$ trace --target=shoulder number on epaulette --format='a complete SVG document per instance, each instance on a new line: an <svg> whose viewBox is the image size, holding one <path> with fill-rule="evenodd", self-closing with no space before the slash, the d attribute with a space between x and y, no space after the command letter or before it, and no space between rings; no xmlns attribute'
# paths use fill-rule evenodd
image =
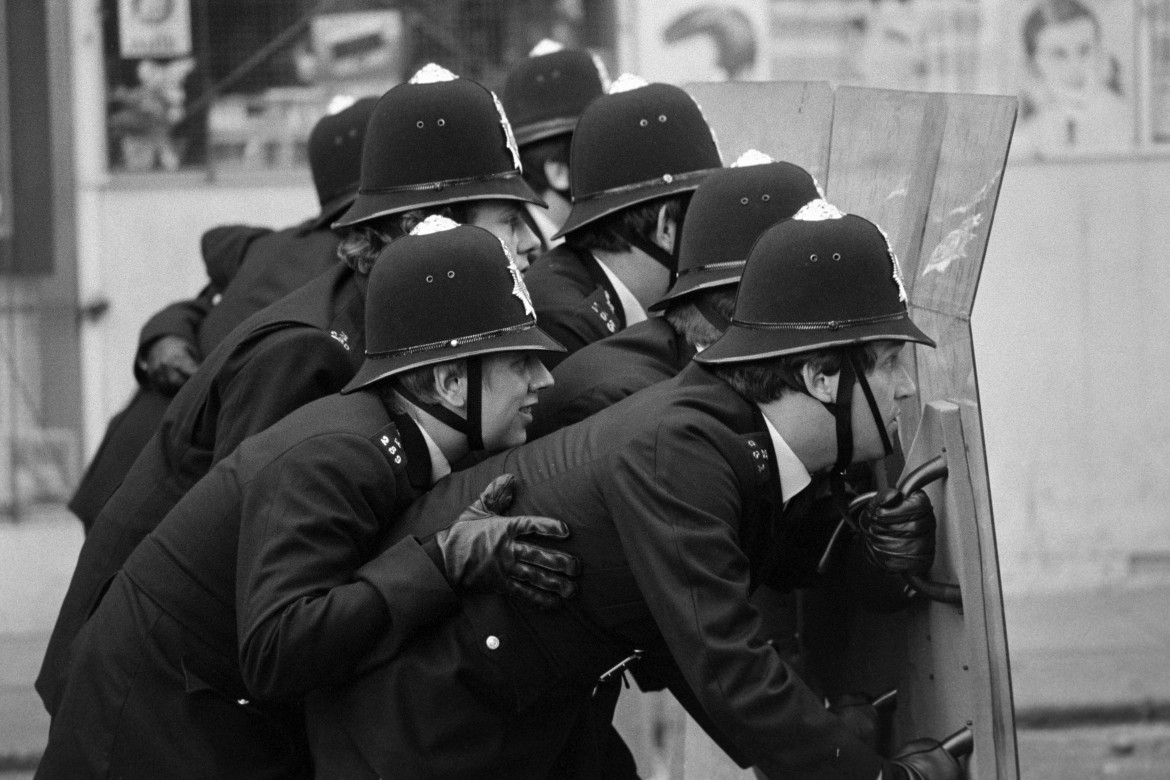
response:
<svg viewBox="0 0 1170 780"><path fill-rule="evenodd" d="M601 321L604 327L611 333L615 333L618 327L615 307L607 290L600 288L585 301L590 309Z"/></svg>
<svg viewBox="0 0 1170 780"><path fill-rule="evenodd" d="M371 438L384 454L389 462L393 471L397 473L405 470L407 465L406 453L403 447L399 433L396 425L392 423L383 428Z"/></svg>
<svg viewBox="0 0 1170 780"><path fill-rule="evenodd" d="M763 433L748 434L741 437L750 455L758 482L762 484L768 480L770 476L771 453L768 441L768 434Z"/></svg>

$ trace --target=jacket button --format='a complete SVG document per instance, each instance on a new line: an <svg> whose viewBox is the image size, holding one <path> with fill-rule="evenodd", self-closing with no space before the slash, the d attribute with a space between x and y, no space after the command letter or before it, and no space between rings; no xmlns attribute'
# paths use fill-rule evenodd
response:
<svg viewBox="0 0 1170 780"><path fill-rule="evenodd" d="M498 637L493 635L487 637L485 643L489 650L496 650L500 645L500 641Z"/></svg>

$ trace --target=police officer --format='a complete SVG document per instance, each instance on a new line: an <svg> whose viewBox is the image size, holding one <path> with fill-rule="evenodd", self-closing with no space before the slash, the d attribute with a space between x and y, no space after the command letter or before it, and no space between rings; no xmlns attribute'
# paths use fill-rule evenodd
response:
<svg viewBox="0 0 1170 780"><path fill-rule="evenodd" d="M727 169L715 171L699 186L688 208L681 241L678 278L667 294L647 308L664 316L652 317L589 345L565 359L555 368L556 385L544 394L529 434L531 439L580 420L645 387L678 374L697 352L719 338L729 323L742 269L754 240L769 226L796 213L802 206L820 196L814 178L798 165L774 161L753 149Z"/></svg>
<svg viewBox="0 0 1170 780"><path fill-rule="evenodd" d="M363 321L368 274L384 245L412 229L430 213L441 212L494 232L517 258L537 243L520 216L520 203L539 201L522 178L518 155L507 120L495 96L479 84L431 65L381 97L372 112L364 145L360 187L356 199L335 224L344 234L337 252L344 261L242 323L211 354L174 399L155 434L118 489L104 507L83 546L37 681L37 689L51 715L71 641L100 596L101 589L134 549L196 481L246 437L260 431L309 401L337 392L358 371L364 351ZM378 306L396 305L395 300L380 300Z"/></svg>
<svg viewBox="0 0 1170 780"><path fill-rule="evenodd" d="M409 510L391 538L425 537L433 521L473 499L479 484L501 473L515 474L519 485L514 511L557 515L573 532L563 546L583 561L579 596L568 609L543 615L522 611L491 595L465 595L460 614L414 640L379 668L343 687L310 696L307 711L320 776L429 778L544 777L602 675L625 667L664 675L672 691L732 757L773 777L958 778L959 766L936 741L885 761L833 714L770 645L748 596L757 585L781 581L800 569L813 569L834 523L807 529L805 511L812 478L838 461L838 405L849 415L847 457L857 462L879 458L901 402L917 392L899 357L907 342L934 344L909 318L898 266L883 234L874 224L816 201L761 235L748 259L729 330L676 377L643 390L576 425L495 457L445 480ZM925 516L893 545L929 549L934 533ZM851 574L881 586L891 575L858 554ZM853 536L849 550L886 543ZM830 573L843 576L843 561L834 559ZM815 535L822 544L788 544Z"/></svg>
<svg viewBox="0 0 1170 780"><path fill-rule="evenodd" d="M592 102L581 116L571 144L572 210L560 233L567 243L536 260L527 279L542 326L571 352L647 318L645 308L666 293L677 267L677 245L689 194L722 162L713 136L694 100L677 86L649 83L628 75L617 79L608 94Z"/></svg>
<svg viewBox="0 0 1170 780"><path fill-rule="evenodd" d="M321 118L311 131L308 144L309 163L320 207L319 214L297 225L277 231L243 225L220 226L205 232L200 243L210 283L195 299L174 303L153 316L142 329L133 369L139 387L130 404L111 421L104 438L68 506L81 520L87 531L154 432L170 400L203 359L239 322L336 264L339 236L329 228L331 222L352 203L358 187L362 142L376 98L363 98L340 112Z"/></svg>
<svg viewBox="0 0 1170 780"><path fill-rule="evenodd" d="M489 451L523 443L532 405L551 378L535 355L561 347L539 330L516 264L498 237L484 230L431 216L417 232L386 247L369 280L374 300L394 296L398 305L368 308L366 362L342 394L316 400L244 443L200 481L133 553L75 644L69 676L37 776L183 777L309 777L297 700L307 690L344 681L370 650L390 653L419 627L455 610L454 589L501 593L536 607L554 607L572 592L577 563L567 554L535 547L522 537L566 537L564 525L548 518L496 516L509 501L509 477L497 481L445 531L421 544L411 537L366 561L397 515L480 440Z"/></svg>
<svg viewBox="0 0 1170 780"><path fill-rule="evenodd" d="M585 50L564 48L561 44L546 39L537 44L527 57L509 71L502 94L502 100L515 132L527 181L547 204L547 209L528 207L527 212L541 240L540 252L561 244L561 239L551 238L559 231L570 211L570 142L579 117L590 102L603 94L609 85L608 75L601 60Z"/></svg>

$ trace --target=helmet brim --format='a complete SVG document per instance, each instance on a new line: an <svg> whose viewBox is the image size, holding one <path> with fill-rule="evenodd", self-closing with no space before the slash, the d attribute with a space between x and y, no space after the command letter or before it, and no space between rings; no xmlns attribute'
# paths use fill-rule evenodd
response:
<svg viewBox="0 0 1170 780"><path fill-rule="evenodd" d="M881 341L896 341L920 343L930 347L936 346L934 341L918 328L908 317L897 320L844 327L834 330L816 330L757 328L746 327L733 321L722 337L694 357L695 362L711 365L739 363L813 351Z"/></svg>
<svg viewBox="0 0 1170 780"><path fill-rule="evenodd" d="M717 269L706 269L691 271L681 276L664 296L647 307L648 311L660 312L691 296L712 289L739 284L744 265L740 263L737 267Z"/></svg>
<svg viewBox="0 0 1170 780"><path fill-rule="evenodd" d="M507 333L491 339L415 353L382 357L367 357L356 375L340 392L344 394L354 392L391 376L425 366L474 356L501 352L529 350L557 352L567 352L566 348L535 326L523 330Z"/></svg>
<svg viewBox="0 0 1170 780"><path fill-rule="evenodd" d="M425 186L394 192L371 193L359 191L351 207L331 226L336 229L350 226L380 217L408 211L474 200L510 200L531 203L547 209L547 204L534 192L520 174L512 176L435 187L428 190Z"/></svg>
<svg viewBox="0 0 1170 780"><path fill-rule="evenodd" d="M622 209L650 200L695 190L708 175L720 168L709 168L672 176L670 180L656 179L596 196L585 200L578 200L574 202L567 220L553 238L560 238L583 226Z"/></svg>
<svg viewBox="0 0 1170 780"><path fill-rule="evenodd" d="M524 126L513 126L513 134L518 147L523 147L529 144L558 136L571 134L574 130L578 120L578 116L569 116L550 119L532 123Z"/></svg>

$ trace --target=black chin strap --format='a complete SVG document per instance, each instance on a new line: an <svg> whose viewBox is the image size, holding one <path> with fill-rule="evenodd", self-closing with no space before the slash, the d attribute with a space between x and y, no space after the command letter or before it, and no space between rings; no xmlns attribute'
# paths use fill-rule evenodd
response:
<svg viewBox="0 0 1170 780"><path fill-rule="evenodd" d="M851 414L854 382L859 384L867 401L873 420L881 438L885 455L890 455L893 451L892 444L870 386L864 372L860 370L857 353L860 347L844 349L842 365L839 375L837 398L836 402L825 404L836 419L837 457L830 475L830 485L834 504L842 517L852 525L852 518L849 512L849 501L845 485L845 478L853 456L853 436Z"/></svg>
<svg viewBox="0 0 1170 780"><path fill-rule="evenodd" d="M467 418L462 417L442 404L425 402L399 382L394 389L412 404L454 430L464 434L468 441L469 449L475 451L484 449L482 434L482 364L479 356L466 357L467 387Z"/></svg>
<svg viewBox="0 0 1170 780"><path fill-rule="evenodd" d="M614 233L642 251L667 269L670 275L669 283L672 287L677 278L678 259L680 251L682 230L689 201L684 201L681 205L678 216L675 222L675 230L672 244L672 248L669 252L648 238L624 227L613 228Z"/></svg>

